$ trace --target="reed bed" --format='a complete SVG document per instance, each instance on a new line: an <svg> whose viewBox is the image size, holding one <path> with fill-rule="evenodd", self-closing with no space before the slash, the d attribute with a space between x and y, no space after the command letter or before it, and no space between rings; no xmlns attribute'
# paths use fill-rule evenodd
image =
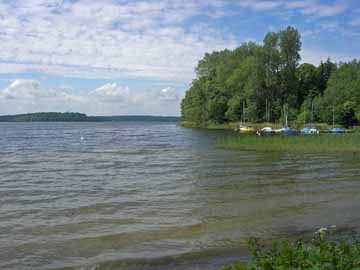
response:
<svg viewBox="0 0 360 270"><path fill-rule="evenodd" d="M279 152L292 152L315 153L360 153L360 133L353 133L351 134L331 134L309 135L281 135L267 136L241 135L233 136L219 141L218 145L223 148L250 151Z"/></svg>

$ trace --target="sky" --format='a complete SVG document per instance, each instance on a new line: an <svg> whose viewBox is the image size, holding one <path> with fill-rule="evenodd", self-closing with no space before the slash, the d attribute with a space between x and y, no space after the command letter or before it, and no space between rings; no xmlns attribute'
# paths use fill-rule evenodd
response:
<svg viewBox="0 0 360 270"><path fill-rule="evenodd" d="M233 49L248 41L260 43L267 32L281 30L290 25L297 28L302 36L302 62L317 64L328 57L335 61L349 61L360 56L360 1L356 0L224 0L132 0L0 0L0 114L15 114L45 111L80 112L92 115L179 115L181 99L195 77L194 68L205 53L227 48Z"/></svg>

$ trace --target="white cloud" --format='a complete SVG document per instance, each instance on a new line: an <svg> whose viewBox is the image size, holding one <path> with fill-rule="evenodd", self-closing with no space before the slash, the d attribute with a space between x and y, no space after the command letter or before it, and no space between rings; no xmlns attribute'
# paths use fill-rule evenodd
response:
<svg viewBox="0 0 360 270"><path fill-rule="evenodd" d="M239 3L241 7L251 8L257 10L269 10L277 8L283 5L283 3L278 1L265 1L243 0Z"/></svg>
<svg viewBox="0 0 360 270"><path fill-rule="evenodd" d="M35 98L39 98L43 97L45 93L42 92L39 87L39 82L34 80L26 80L18 79L13 82L6 88L1 92L1 95L6 99L24 99Z"/></svg>
<svg viewBox="0 0 360 270"><path fill-rule="evenodd" d="M344 3L336 3L332 5L319 4L314 1L310 2L308 1L306 7L305 5L301 11L302 14L307 15L311 15L317 17L327 17L334 16L340 13L341 13L347 9L347 5Z"/></svg>
<svg viewBox="0 0 360 270"><path fill-rule="evenodd" d="M159 96L160 100L165 101L179 101L180 98L179 98L178 94L177 94L175 89L171 87L167 87L163 89L160 92Z"/></svg>
<svg viewBox="0 0 360 270"><path fill-rule="evenodd" d="M89 92L90 96L94 97L103 102L115 102L119 103L128 102L132 97L128 87L121 87L119 86L115 83L109 83Z"/></svg>
<svg viewBox="0 0 360 270"><path fill-rule="evenodd" d="M306 15L310 15L316 17L329 17L334 16L345 11L348 7L346 3L342 2L337 2L333 4L329 3L325 4L320 3L319 1L313 0L286 1L284 0L240 0L239 4L243 7L250 8L257 10L272 10L281 8L285 9L298 10L301 14Z"/></svg>
<svg viewBox="0 0 360 270"><path fill-rule="evenodd" d="M120 86L115 83L108 83L97 88L77 95L74 89L66 87L60 87L55 89L42 87L39 81L33 80L17 79L0 91L0 114L14 114L45 111L73 111L86 113L90 115L109 115L132 114L179 115L179 96L174 88L169 87L156 91L132 91L127 87Z"/></svg>
<svg viewBox="0 0 360 270"><path fill-rule="evenodd" d="M163 1L119 1L105 0L100 2L89 0L69 1L25 0L13 3L3 2L0 6L0 42L1 46L0 55L0 72L37 71L66 76L100 78L148 78L166 80L190 81L194 74L193 70L195 65L205 52L222 49L228 47L234 47L238 44L232 36L225 36L220 32L213 29L201 33L192 31L185 27L186 21L200 14L211 15L217 11L218 16L226 16L217 10L224 5L224 1L206 1L200 0L178 1L173 0Z"/></svg>

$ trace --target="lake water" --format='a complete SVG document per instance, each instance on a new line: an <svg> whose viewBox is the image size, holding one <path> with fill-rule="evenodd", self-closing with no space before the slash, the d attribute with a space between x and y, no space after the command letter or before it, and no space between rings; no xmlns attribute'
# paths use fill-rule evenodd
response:
<svg viewBox="0 0 360 270"><path fill-rule="evenodd" d="M358 228L360 220L360 162L358 157L336 155L328 156L241 152L217 149L214 142L225 136L231 136L230 132L184 129L172 123L115 122L111 123L0 123L0 269L177 269L216 269L222 264L244 255L245 242L251 235L267 239L301 234L315 231L318 227L335 225L339 228Z"/></svg>

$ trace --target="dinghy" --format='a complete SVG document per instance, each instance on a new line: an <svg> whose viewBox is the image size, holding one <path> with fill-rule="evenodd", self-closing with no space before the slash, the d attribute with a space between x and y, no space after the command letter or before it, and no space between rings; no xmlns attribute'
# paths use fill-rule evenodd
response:
<svg viewBox="0 0 360 270"><path fill-rule="evenodd" d="M335 134L344 133L344 132L341 128L335 127L331 129L330 132Z"/></svg>
<svg viewBox="0 0 360 270"><path fill-rule="evenodd" d="M250 127L243 126L239 127L239 132L242 133L254 133L256 130L255 129L251 127Z"/></svg>
<svg viewBox="0 0 360 270"><path fill-rule="evenodd" d="M263 128L256 133L259 135L271 135L275 134L275 130L270 127L265 127Z"/></svg>
<svg viewBox="0 0 360 270"><path fill-rule="evenodd" d="M282 133L285 134L290 134L294 132L294 129L290 127L285 127L281 129Z"/></svg>
<svg viewBox="0 0 360 270"><path fill-rule="evenodd" d="M300 133L305 134L318 134L321 132L317 129L315 128L311 128L305 127L301 129L300 132Z"/></svg>

